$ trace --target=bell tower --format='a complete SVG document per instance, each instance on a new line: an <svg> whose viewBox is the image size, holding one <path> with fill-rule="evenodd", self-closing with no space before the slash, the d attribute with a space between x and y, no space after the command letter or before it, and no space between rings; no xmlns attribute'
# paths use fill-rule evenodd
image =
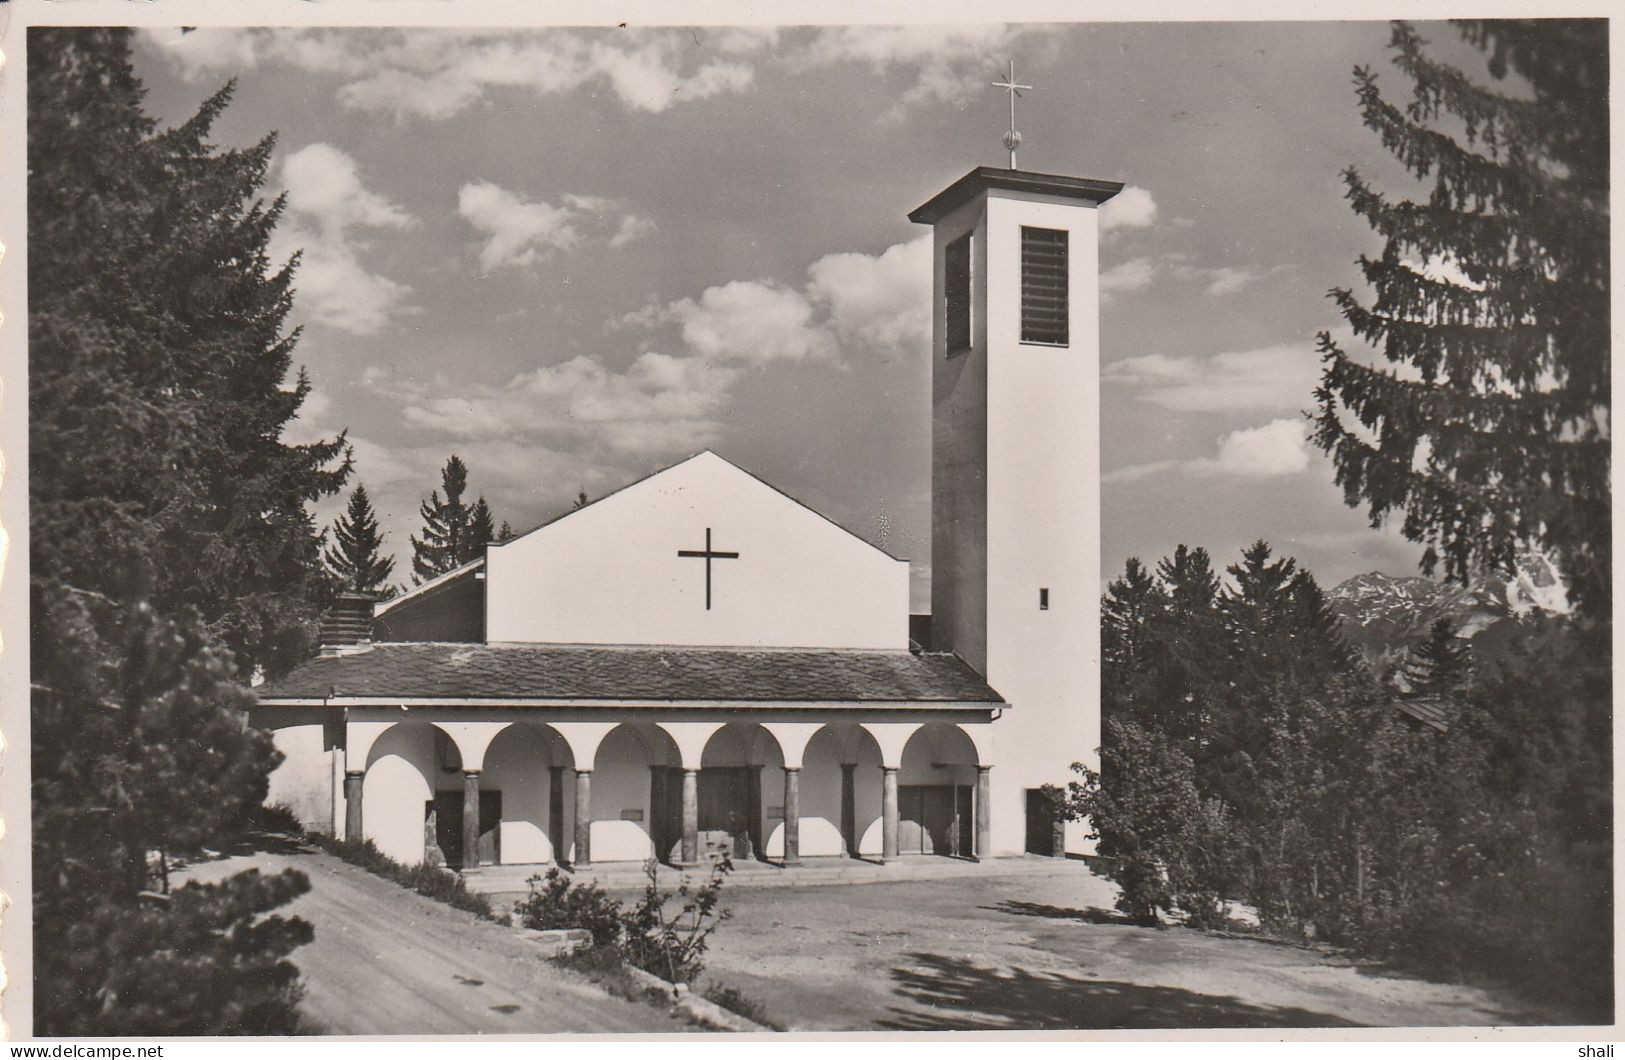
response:
<svg viewBox="0 0 1625 1060"><path fill-rule="evenodd" d="M1045 848L1042 823L1029 820L1029 805L1041 784L1066 785L1074 760L1097 767L1100 738L1099 377L1098 208L1123 188L1115 182L979 166L908 215L934 229L933 363L932 648L959 653L1012 705L992 728L996 756L990 804L994 854ZM1082 852L1084 827L1070 825L1066 848Z"/></svg>

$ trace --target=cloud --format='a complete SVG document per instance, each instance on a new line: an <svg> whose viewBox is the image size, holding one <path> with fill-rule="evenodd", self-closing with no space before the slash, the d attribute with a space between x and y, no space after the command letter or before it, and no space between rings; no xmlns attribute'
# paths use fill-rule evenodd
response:
<svg viewBox="0 0 1625 1060"><path fill-rule="evenodd" d="M1282 343L1243 351L1225 352L1206 357L1188 357L1153 354L1128 358L1106 365L1101 376L1105 382L1131 389L1137 400L1178 412L1206 412L1252 409L1300 409L1313 403L1312 393L1320 374L1320 362L1312 341Z"/></svg>
<svg viewBox="0 0 1625 1060"><path fill-rule="evenodd" d="M653 223L629 214L615 218L604 216L618 209L616 201L593 196L564 195L560 205L523 200L516 194L486 180L464 184L459 193L458 214L485 238L478 255L481 268L488 273L504 267L525 268L547 258L555 250L570 250L591 237L617 249L653 231Z"/></svg>
<svg viewBox="0 0 1625 1060"><path fill-rule="evenodd" d="M1281 418L1257 427L1234 430L1218 437L1215 455L1181 460L1164 460L1126 466L1104 474L1101 482L1108 484L1133 482L1166 472L1179 471L1190 477L1217 477L1252 479L1265 479L1287 476L1307 470L1311 462L1308 421L1296 418Z"/></svg>
<svg viewBox="0 0 1625 1060"><path fill-rule="evenodd" d="M1108 297L1113 294L1144 289L1152 283L1157 271L1156 264L1152 258L1142 257L1129 260L1107 268L1100 273L1098 283L1103 296Z"/></svg>
<svg viewBox="0 0 1625 1060"><path fill-rule="evenodd" d="M1203 266L1193 264L1188 253L1164 253L1133 258L1108 268L1101 273L1100 282L1103 293L1108 298L1115 293L1143 290L1164 276L1179 282L1201 284L1206 295L1223 296L1235 293L1265 277L1283 272L1288 266L1278 265L1262 270L1233 265ZM1102 229L1107 228L1102 217Z"/></svg>
<svg viewBox="0 0 1625 1060"><path fill-rule="evenodd" d="M774 64L791 74L839 65L864 64L883 76L900 70L908 80L886 118L899 120L910 106L931 102L961 103L984 92L984 78L966 75L970 68L993 74L1018 38L1044 39L1034 28L979 24L960 26L853 26L783 31L774 28L494 31L307 29L215 29L142 31L142 44L188 81L214 77L275 63L342 79L336 98L347 109L434 121L451 117L505 90L546 96L584 91L606 93L634 112L660 113L676 105L750 90L762 65Z"/></svg>
<svg viewBox="0 0 1625 1060"><path fill-rule="evenodd" d="M834 359L837 347L828 331L813 324L814 307L803 293L771 283L756 281L736 281L707 289L698 299L683 299L671 304L665 313L679 324L684 344L701 357L737 363Z"/></svg>
<svg viewBox="0 0 1625 1060"><path fill-rule="evenodd" d="M911 342L922 346L930 340L932 244L930 235L890 247L880 255L839 253L826 256L809 267L808 300L828 307L833 330L844 343L851 344L864 341L896 349L906 349Z"/></svg>
<svg viewBox="0 0 1625 1060"><path fill-rule="evenodd" d="M272 258L283 261L297 251L303 253L295 279L296 301L312 322L362 336L382 332L396 316L419 311L405 302L411 293L407 286L366 268L361 256L368 247L365 230L404 230L417 224L403 209L363 185L357 164L348 154L328 144L317 142L283 158L277 178L287 194L287 213L273 234L269 247Z"/></svg>
<svg viewBox="0 0 1625 1060"><path fill-rule="evenodd" d="M1150 227L1157 217L1157 206L1150 192L1144 188L1131 185L1125 187L1114 197L1106 202L1100 209L1099 226L1102 233L1118 230Z"/></svg>

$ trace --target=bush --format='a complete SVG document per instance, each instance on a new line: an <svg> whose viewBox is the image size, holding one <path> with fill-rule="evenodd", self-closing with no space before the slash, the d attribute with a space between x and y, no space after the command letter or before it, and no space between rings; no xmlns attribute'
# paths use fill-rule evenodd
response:
<svg viewBox="0 0 1625 1060"><path fill-rule="evenodd" d="M703 959L710 935L732 915L718 906L725 876L732 871L731 859L724 853L714 861L706 882L692 893L686 879L674 894L682 903L676 912L668 916L664 908L674 893L661 891L657 885L657 864L652 858L644 864L648 883L642 897L624 921L624 958L633 965L673 983L692 983L703 970Z"/></svg>
<svg viewBox="0 0 1625 1060"><path fill-rule="evenodd" d="M622 903L604 893L596 883L579 885L554 866L543 876L532 876L527 881L530 893L526 899L515 904L514 917L523 926L537 930L584 929L591 933L593 947L612 947L619 943L624 932Z"/></svg>
<svg viewBox="0 0 1625 1060"><path fill-rule="evenodd" d="M307 838L328 852L375 875L389 879L403 887L487 920L497 919L487 896L468 890L464 881L454 872L424 863L413 866L403 865L378 850L371 840L337 840L319 833L308 833Z"/></svg>
<svg viewBox="0 0 1625 1060"><path fill-rule="evenodd" d="M721 1007L768 1028L781 1031L787 1029L770 1017L761 1003L748 997L735 988L719 983L711 983L701 996Z"/></svg>
<svg viewBox="0 0 1625 1060"><path fill-rule="evenodd" d="M731 915L718 907L724 879L733 867L725 854L714 862L706 882L694 891L685 880L675 892L661 891L657 885L657 863L651 859L644 864L648 882L641 898L630 911L595 885L572 881L556 869L529 880L530 894L513 909L521 924L536 929L585 929L591 933L596 957L579 956L579 960L621 961L673 983L692 983L703 971L703 958L711 933ZM680 898L680 907L669 915L665 908L672 897Z"/></svg>
<svg viewBox="0 0 1625 1060"><path fill-rule="evenodd" d="M268 805L261 805L254 807L249 816L250 826L259 831L286 835L298 838L304 835L303 825L291 807L281 802Z"/></svg>
<svg viewBox="0 0 1625 1060"><path fill-rule="evenodd" d="M264 914L309 890L308 878L293 869L267 878L251 869L212 886L193 883L133 907L102 901L60 934L60 944L35 950L35 1031L43 1035L103 1036L262 1035L290 1033L299 1027L299 972L286 956L313 938L313 930L305 921Z"/></svg>

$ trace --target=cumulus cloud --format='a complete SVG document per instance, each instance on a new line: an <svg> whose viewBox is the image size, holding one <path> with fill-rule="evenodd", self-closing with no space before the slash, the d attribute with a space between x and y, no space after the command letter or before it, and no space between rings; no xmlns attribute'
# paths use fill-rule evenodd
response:
<svg viewBox="0 0 1625 1060"><path fill-rule="evenodd" d="M873 254L832 254L813 262L799 286L762 278L715 285L693 296L648 306L621 319L611 333L639 333L642 349L628 357L578 357L522 372L501 383L475 384L453 379L397 380L377 365L365 370L363 384L400 402L403 422L429 441L397 456L397 464L416 468L422 482L430 482L447 451L457 451L483 479L479 489L502 487L506 496L534 496L555 468L571 490L622 481L656 461L674 459L716 443L723 434L734 389L747 374L793 363L835 366L858 358L926 347L930 320L920 307L930 302L929 236ZM580 196L560 200L565 209L584 209L595 204Z"/></svg>
<svg viewBox="0 0 1625 1060"><path fill-rule="evenodd" d="M962 102L982 92L981 78L965 76L967 68L994 72L1017 38L1038 33L1033 28L980 24L963 26L839 27L785 31L769 28L598 30L558 29L518 32L419 30L358 31L350 29L215 29L143 31L142 42L184 78L195 80L276 63L343 79L336 96L346 108L430 120L452 117L503 89L548 96L582 90L606 92L630 110L657 114L678 104L749 91L762 64L778 63L791 72L845 64L863 64L884 75L903 70L907 83L887 117L896 120L911 106L926 102Z"/></svg>
<svg viewBox="0 0 1625 1060"><path fill-rule="evenodd" d="M1108 268L1101 273L1101 289L1108 298L1115 293L1142 290L1164 277L1180 282L1199 284L1208 296L1223 296L1235 293L1263 278L1284 271L1287 266L1279 265L1263 270L1233 265L1205 266L1193 263L1188 253L1164 253L1133 258ZM1104 216L1101 227L1106 227Z"/></svg>
<svg viewBox="0 0 1625 1060"><path fill-rule="evenodd" d="M368 231L408 229L417 223L409 214L383 196L364 187L355 159L327 143L314 143L284 158L277 177L287 194L287 214L272 236L269 253L279 261L301 251L301 262L295 278L296 302L312 322L363 336L380 333L397 316L418 311L407 303L409 287L367 268L361 257L368 247Z"/></svg>
<svg viewBox="0 0 1625 1060"><path fill-rule="evenodd" d="M1150 191L1141 187L1129 185L1102 206L1100 210L1099 226L1102 233L1118 230L1144 228L1153 224L1157 216L1157 206Z"/></svg>
<svg viewBox="0 0 1625 1060"><path fill-rule="evenodd" d="M1312 403L1312 392L1320 375L1319 358L1311 342L1279 344L1200 357L1153 354L1128 358L1107 365L1102 372L1103 381L1131 390L1137 400L1174 411L1191 412L1254 409L1299 409Z"/></svg>
<svg viewBox="0 0 1625 1060"><path fill-rule="evenodd" d="M595 196L565 195L559 205L523 200L520 196L487 180L465 184L459 191L458 214L485 238L478 257L482 269L489 272L506 267L524 268L546 259L555 250L569 250L589 239L602 241L617 249L653 231L653 223L631 214L609 217L620 208L615 201Z"/></svg>
<svg viewBox="0 0 1625 1060"><path fill-rule="evenodd" d="M1177 471L1192 477L1220 477L1250 479L1265 479L1287 476L1307 470L1311 461L1308 421L1296 418L1280 418L1257 427L1236 429L1218 437L1214 455L1182 460L1164 460L1125 466L1102 475L1102 482L1108 484L1133 482L1163 473Z"/></svg>

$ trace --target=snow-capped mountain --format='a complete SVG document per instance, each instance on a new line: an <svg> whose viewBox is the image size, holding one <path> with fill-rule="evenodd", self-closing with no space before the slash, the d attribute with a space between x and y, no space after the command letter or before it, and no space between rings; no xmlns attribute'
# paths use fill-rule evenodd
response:
<svg viewBox="0 0 1625 1060"><path fill-rule="evenodd" d="M1466 586L1413 576L1396 577L1375 571L1353 577L1337 585L1328 595L1331 608L1342 620L1341 631L1349 642L1360 648L1368 663L1380 672L1399 660L1410 647L1424 638L1438 618L1449 619L1460 638L1474 638L1507 618L1537 611L1566 615L1570 609L1562 576L1548 557L1532 551L1520 557L1512 577L1496 574L1481 575Z"/></svg>

